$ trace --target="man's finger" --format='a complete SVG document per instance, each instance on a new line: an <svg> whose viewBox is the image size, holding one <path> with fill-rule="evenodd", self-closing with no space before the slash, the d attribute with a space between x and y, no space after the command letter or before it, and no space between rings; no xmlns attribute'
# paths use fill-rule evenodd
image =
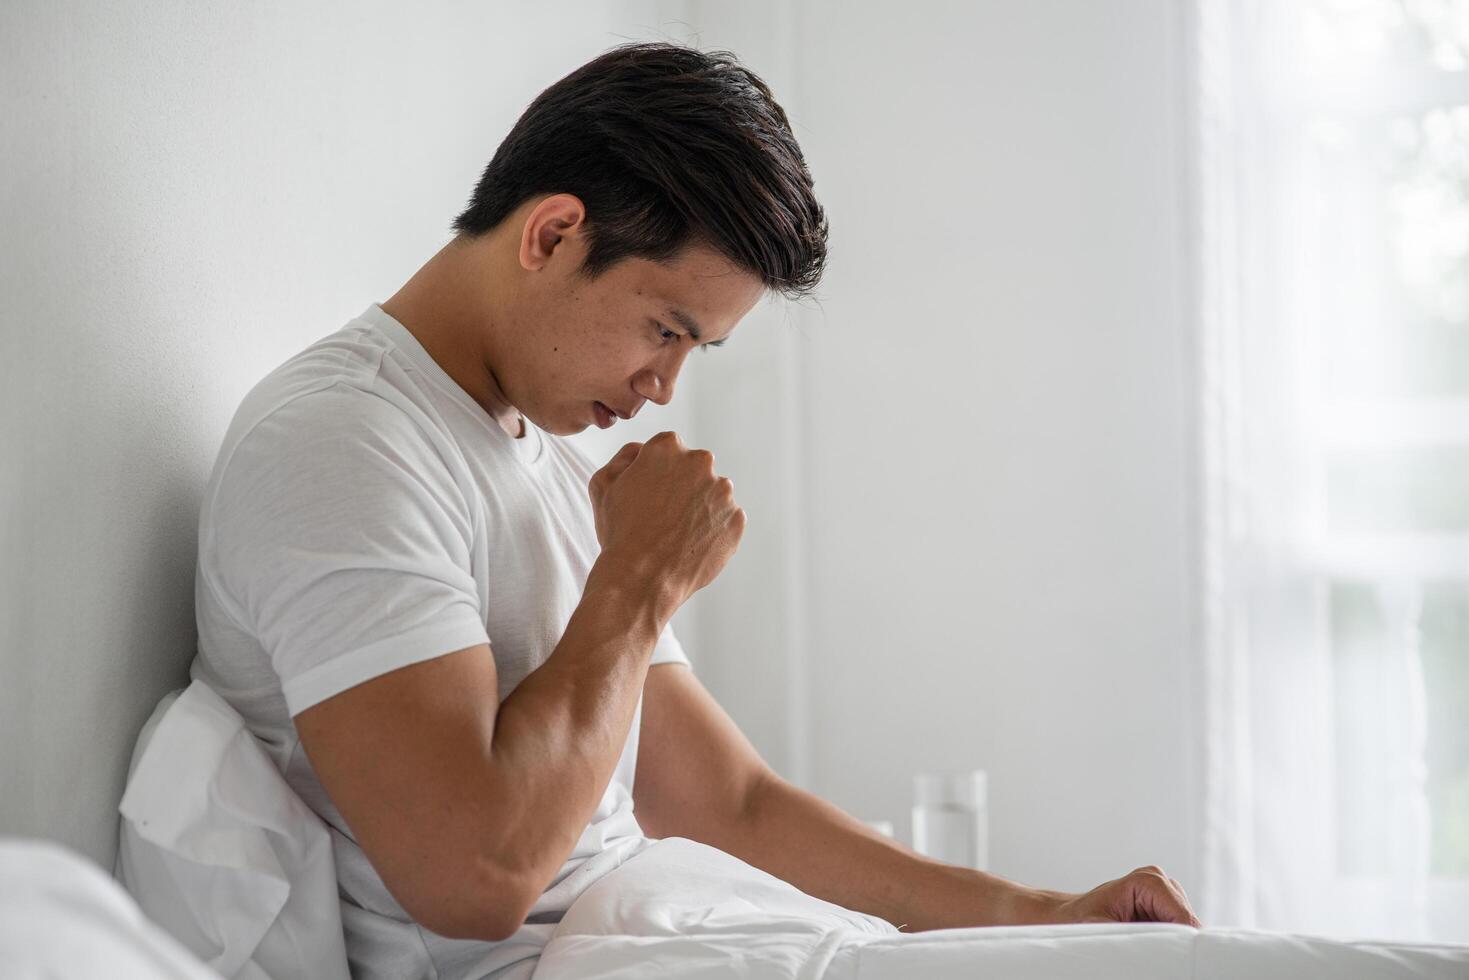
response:
<svg viewBox="0 0 1469 980"><path fill-rule="evenodd" d="M1193 911L1187 895L1180 883L1175 878L1169 877L1168 881L1172 889L1178 898L1183 907L1188 913L1188 924L1197 928L1202 926L1202 924Z"/></svg>
<svg viewBox="0 0 1469 980"><path fill-rule="evenodd" d="M1155 876L1153 881L1143 886L1143 904L1147 913L1156 921L1170 922L1198 927L1200 923L1193 914L1180 890L1175 890L1168 878L1161 876Z"/></svg>
<svg viewBox="0 0 1469 980"><path fill-rule="evenodd" d="M594 507L599 507L603 496L612 482L635 460L641 448L641 443L631 442L626 444L601 468L591 476L588 486L588 492Z"/></svg>
<svg viewBox="0 0 1469 980"><path fill-rule="evenodd" d="M641 449L643 444L639 442L630 442L621 447L601 470L606 478L613 478L622 472L635 460Z"/></svg>

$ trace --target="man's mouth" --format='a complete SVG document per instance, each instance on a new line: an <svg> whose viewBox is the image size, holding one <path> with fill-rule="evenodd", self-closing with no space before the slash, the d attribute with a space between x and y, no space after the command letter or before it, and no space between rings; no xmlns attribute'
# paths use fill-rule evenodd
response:
<svg viewBox="0 0 1469 980"><path fill-rule="evenodd" d="M596 423L599 428L604 429L610 428L617 419L616 413L598 400L594 403L594 411Z"/></svg>

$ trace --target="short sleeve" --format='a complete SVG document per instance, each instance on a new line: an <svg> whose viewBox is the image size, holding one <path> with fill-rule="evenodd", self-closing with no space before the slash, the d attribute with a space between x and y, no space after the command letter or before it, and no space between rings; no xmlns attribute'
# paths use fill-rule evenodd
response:
<svg viewBox="0 0 1469 980"><path fill-rule="evenodd" d="M674 633L671 624L665 626L656 643L649 666L664 663L680 663L693 667L680 642Z"/></svg>
<svg viewBox="0 0 1469 980"><path fill-rule="evenodd" d="M453 475L441 446L407 410L377 394L341 383L297 397L272 411L245 433L224 463L206 505L200 558L209 582L241 627L257 638L279 679L291 715L385 672L489 641L470 560L474 527L469 502Z"/></svg>

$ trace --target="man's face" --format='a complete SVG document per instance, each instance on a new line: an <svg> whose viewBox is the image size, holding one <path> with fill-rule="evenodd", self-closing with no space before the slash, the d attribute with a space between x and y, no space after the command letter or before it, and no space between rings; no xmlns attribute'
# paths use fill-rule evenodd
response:
<svg viewBox="0 0 1469 980"><path fill-rule="evenodd" d="M542 430L565 436L592 426L609 427L617 416L632 417L646 401L668 404L684 360L696 347L721 343L764 294L762 281L703 245L691 245L666 263L637 258L620 261L592 280L575 274L585 253L583 238L574 233L559 241L554 260L522 289L515 305L515 324L498 355L496 379L509 401Z"/></svg>

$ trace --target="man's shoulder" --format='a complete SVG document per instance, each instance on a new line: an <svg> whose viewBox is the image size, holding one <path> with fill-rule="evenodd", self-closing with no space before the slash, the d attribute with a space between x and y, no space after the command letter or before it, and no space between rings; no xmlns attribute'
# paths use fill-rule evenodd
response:
<svg viewBox="0 0 1469 980"><path fill-rule="evenodd" d="M210 481L215 487L246 469L289 467L297 474L309 473L325 463L348 464L354 456L384 454L428 464L442 456L442 442L413 392L401 390L381 368L390 346L356 319L343 328L311 344L266 374L245 394L224 435Z"/></svg>
<svg viewBox="0 0 1469 980"><path fill-rule="evenodd" d="M307 397L311 399L307 404L294 406L298 412L342 401L370 402L381 376L381 366L386 350L359 322L353 321L341 329L318 340L292 356L265 375L247 392L236 412L232 428L249 429L263 419Z"/></svg>
<svg viewBox="0 0 1469 980"><path fill-rule="evenodd" d="M231 422L221 450L225 452L260 428L267 419L290 424L277 426L280 435L298 441L317 435L342 435L352 431L395 430L403 434L422 425L418 393L394 382L400 373L382 369L394 345L360 316L296 353L261 378L244 396Z"/></svg>
<svg viewBox="0 0 1469 980"><path fill-rule="evenodd" d="M364 528L411 524L415 513L467 540L471 523L471 500L461 462L404 407L372 385L327 376L308 384L255 390L224 441L204 495L201 516L201 545L227 539L237 545L252 538L259 547L300 547L303 541L322 541L337 533L356 541Z"/></svg>

